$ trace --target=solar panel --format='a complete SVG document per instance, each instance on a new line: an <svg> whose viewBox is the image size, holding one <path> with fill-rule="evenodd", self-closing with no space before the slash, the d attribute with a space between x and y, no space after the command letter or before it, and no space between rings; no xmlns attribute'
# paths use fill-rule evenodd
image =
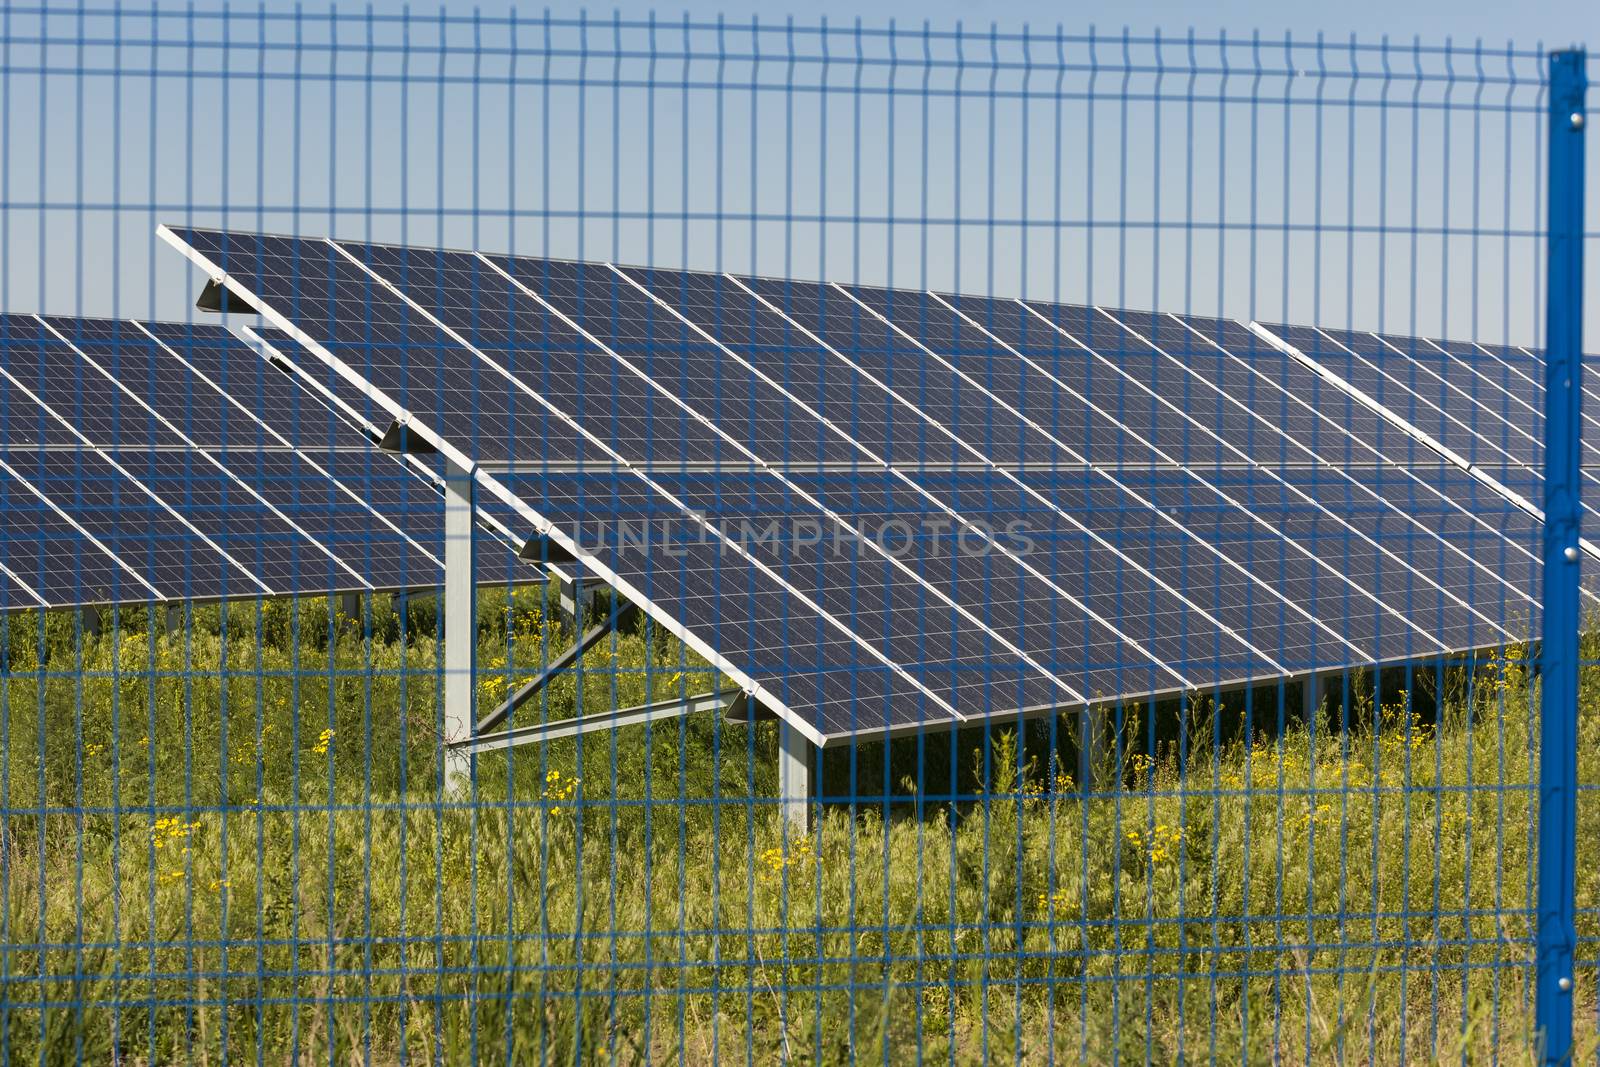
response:
<svg viewBox="0 0 1600 1067"><path fill-rule="evenodd" d="M81 583L72 561L46 557L34 561L41 570L25 572L56 606L107 601L128 594L135 600L151 599L149 589L159 590L161 600L257 595L276 591L249 560L237 557L211 534L221 533L236 547L277 562L293 557L293 547L282 537L227 538L228 526L215 513L191 518L180 511L185 500L162 500L160 479L149 477L163 470L183 486L182 454L138 452L115 455L80 448L76 450L7 452L6 471L43 498L34 511L42 522L49 512L58 518L49 526L63 547L74 542L69 530L94 544L142 580L138 586L105 582ZM58 573L46 575L43 569L52 565ZM13 535L12 540L24 539L26 532ZM208 487L196 486L202 495Z"/></svg>
<svg viewBox="0 0 1600 1067"><path fill-rule="evenodd" d="M1542 425L1537 421L1522 426L1512 416L1500 417L1476 390L1481 384L1491 399L1495 390L1466 370L1455 370L1448 381L1441 372L1425 366L1410 353L1430 350L1444 358L1440 347L1416 338L1386 338L1375 335L1280 326L1284 337L1298 339L1319 354L1331 352L1335 373L1350 373L1365 386L1400 395L1410 404L1406 412L1390 412L1390 418L1428 434L1448 455L1420 442L1411 450L1433 449L1439 460L1493 480L1497 485L1518 493L1525 509L1538 509L1543 495L1542 452L1539 444ZM1543 400L1529 392L1522 392L1520 407L1530 415ZM1600 485L1600 472L1584 468L1579 475L1592 484ZM1586 463L1600 455L1591 442L1585 446ZM1600 515L1592 501L1581 503L1585 512ZM1520 390L1532 387L1530 379L1519 375ZM1456 383L1455 379L1466 381L1472 392Z"/></svg>
<svg viewBox="0 0 1600 1067"><path fill-rule="evenodd" d="M653 381L666 383L660 392L696 405L692 410L770 464L790 472L831 464L836 467L877 466L876 458L802 408L795 397L742 371L720 347L704 343L623 277L598 266L534 264L543 273L544 299L590 336L588 347L569 356L575 366L571 388L551 397L577 408L586 397L621 397L618 408L658 420L664 435L653 471L674 460L725 459L725 451L709 428L690 422L683 438L674 437L679 425L653 407L660 400L647 381L619 374L618 362L598 358L606 353L636 353L637 364ZM1100 585L1075 594L1101 616L1156 602L1146 615L1121 620L1121 630L1143 644L1165 645L1155 656L1207 685L1211 680L1194 668L1197 660L1217 662L1234 677L1245 677L1257 666L1239 655L1239 643L1165 590L1154 587L1099 544L1086 543L1070 573L1095 575ZM922 418L846 368L830 382L817 385L823 396L806 398L826 407L826 385L846 391L852 415L868 408L874 417L858 419L863 430L892 447L894 436L872 429L899 419L916 442L918 456L933 451L928 438L942 441L955 462L983 468L986 460L949 434L938 433ZM484 268L472 256L378 249L370 253L373 261L412 281L418 293L471 293ZM503 341L484 328L512 314L495 294L478 298L476 307L438 310L467 324L462 335L493 353ZM900 494L889 507L903 516L917 516L934 501L894 487L876 490ZM856 491L845 509L870 521L890 513L863 509ZM1015 510L1000 515L991 499L986 517L1000 527L1021 517ZM852 486L831 483L818 488L824 500L851 494ZM1049 462L1049 448L1034 447L1034 459ZM1014 562L997 553L995 566L1004 569ZM826 366L827 360L802 360L796 366ZM1179 645L1208 649L1204 655L1184 651ZM747 292L740 294L744 303L759 311ZM1149 625L1154 619L1164 619L1164 632ZM528 359L528 354L508 352L508 358ZM548 391L554 376L541 375ZM634 441L613 442L625 450ZM524 326L518 337L538 328ZM524 308L524 320L537 317ZM1000 489L1015 494L1014 484Z"/></svg>
<svg viewBox="0 0 1600 1067"><path fill-rule="evenodd" d="M8 501L0 562L6 606L65 606L121 600L180 599L436 586L442 579L443 503L438 490L411 474L222 327L166 324L0 315L0 339L5 345L0 401L6 435L0 442ZM485 539L479 544L480 580L488 584L539 577L503 544ZM308 442L298 449L260 418L262 411L284 420ZM220 389L222 380L256 387L242 399Z"/></svg>
<svg viewBox="0 0 1600 1067"><path fill-rule="evenodd" d="M0 573L7 575L6 607L51 606L114 600L140 600L164 596L130 565L120 561L62 509L45 496L37 483L26 478L10 461L15 458L23 468L28 467L29 455L0 452L0 508L5 518L0 528ZM166 546L169 551L182 543Z"/></svg>
<svg viewBox="0 0 1600 1067"><path fill-rule="evenodd" d="M1181 467L1193 480L1204 483L1207 472L1230 465L1248 465L1251 459L1218 428L1172 399L1187 394L1191 407L1216 412L1216 421L1242 440L1253 426L1247 410L1224 402L1223 395L1201 383L1201 378L1135 338L1144 355L1113 359L1125 385L1135 387L1146 404L1158 407L1168 418L1178 420L1189 441ZM1266 528L1285 537L1287 547L1321 568L1334 587L1347 580L1374 605L1428 642L1470 632L1475 625L1461 601L1439 603L1436 607L1426 596L1402 603L1389 592L1405 586L1384 579L1386 574L1407 569L1403 556L1391 553L1384 559L1381 546L1356 527L1344 522L1343 538L1363 542L1374 551L1369 565L1362 549L1362 564L1354 568L1334 566L1315 546L1296 536L1289 511L1274 520ZM1278 510L1282 505L1270 495L1273 491L1271 467L1267 467L1255 501L1241 500L1238 504L1258 518L1269 508ZM842 347L846 333L861 334L861 326L851 323L849 310L834 313L835 330ZM992 407L980 409L983 419L995 419L1005 425L1005 411ZM1336 514L1323 512L1323 529L1338 529L1342 522ZM979 416L970 412L957 417L977 431ZM884 343L875 335L862 346L869 351ZM1430 578L1411 572L1423 589L1429 589ZM1124 413L1140 405L1122 404ZM1314 505L1314 500L1302 497L1302 503ZM934 355L919 343L917 350ZM912 296L912 307L922 298ZM825 307L828 301L825 295L819 303ZM1281 445L1272 450L1281 455Z"/></svg>
<svg viewBox="0 0 1600 1067"><path fill-rule="evenodd" d="M928 719L929 700L962 718L1072 703L1061 695L1177 688L1501 644L1533 605L1526 556L1535 529L1500 499L1473 512L1474 493L1425 450L1430 471L1391 475L1386 466L1417 457L1417 440L1235 324L1189 323L1170 317L419 249L184 230L171 236L213 275L224 270L355 391L495 473L480 477L568 536L597 538L589 564L646 597L657 615L703 633L759 635L712 645L734 669L777 679L822 736ZM834 642L817 666L874 652L923 687L918 712L851 712L848 724L810 700L773 635L794 621ZM1019 524L1038 534L1026 555L989 539L982 565L935 556L925 535L912 536L891 555L860 535L898 521L920 531L935 519L967 532ZM711 540L680 559L605 544L604 531L632 515L689 524ZM806 546L732 543L726 526L747 521L804 523L849 546L829 557ZM772 603L738 610L705 589L764 582Z"/></svg>
<svg viewBox="0 0 1600 1067"><path fill-rule="evenodd" d="M1504 559L1537 559L1537 534L1527 515L1471 478L1346 394L1338 393L1344 404L1317 403L1316 390L1335 391L1313 372L1237 324L1190 317L1173 322L1212 343L1230 365L1247 369L1247 378L1218 374L1215 366L1201 362L1194 373L1217 380L1234 401L1254 412L1262 425L1292 446L1279 473L1292 481L1295 468L1310 465L1326 473L1315 496L1332 491L1336 502L1348 491L1359 506L1376 505L1395 516L1409 519L1417 535L1439 541L1456 555L1474 555L1486 571L1477 579L1500 586L1511 604L1532 603L1535 588L1521 571L1503 566ZM1445 527L1424 515L1435 511L1450 518ZM1470 603L1476 602L1458 587L1456 592Z"/></svg>
<svg viewBox="0 0 1600 1067"><path fill-rule="evenodd" d="M866 614L857 632L892 646L891 657L918 675L939 676L940 693L965 715L979 715L1013 707L1080 699L1043 669L1023 662L1047 663L1055 659L1054 650L1037 642L1049 632L1028 630L1019 607L1051 596L1038 581L1001 556L990 565L1002 573L993 586L986 575L957 562L958 569L929 581L920 559L893 560L844 530L850 550L837 559L822 550L799 566L770 557L758 546L753 554L785 575L800 591L824 604L837 604L845 590L868 589ZM670 479L665 472L674 462L748 466L752 456L724 433L700 420L644 379L627 370L591 340L579 336L513 287L490 285L471 310L439 310L476 325L508 322L508 304L519 304L519 338L537 338L516 354L516 361L544 358L522 382L582 425L613 452L646 461L657 485L695 510L712 513L727 502L705 484ZM782 476L764 473L742 487L743 514L762 514L775 504L803 508L831 542L840 523L837 496L830 492L807 501ZM395 273L424 299L440 292L461 292L460 278L474 274L471 255L422 253ZM879 603L917 612L934 638L889 630L880 637L871 615ZM912 515L923 502L901 486L879 485L883 510ZM1149 653L1107 650L1106 662L1150 663ZM658 439L657 427L666 456L632 451ZM584 395L598 408L593 416L579 404ZM976 605L995 608L979 622ZM546 344L556 348L560 358L547 358ZM463 364L475 358L460 348ZM465 367L456 368L456 378L466 377ZM543 373L543 365L564 373Z"/></svg>
<svg viewBox="0 0 1600 1067"><path fill-rule="evenodd" d="M1478 425L1444 406L1438 381L1418 371L1415 363L1385 347L1374 337L1343 332L1336 333L1307 327L1266 327L1271 331L1406 421L1474 464L1514 464L1522 462L1527 453L1508 441L1504 444L1482 432Z"/></svg>

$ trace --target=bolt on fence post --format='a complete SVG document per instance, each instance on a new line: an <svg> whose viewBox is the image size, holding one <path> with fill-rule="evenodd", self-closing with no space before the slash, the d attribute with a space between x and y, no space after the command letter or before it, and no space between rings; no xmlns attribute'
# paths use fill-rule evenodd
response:
<svg viewBox="0 0 1600 1067"><path fill-rule="evenodd" d="M1575 933L1575 832L1580 537L1579 454L1581 373L1585 53L1578 49L1555 52L1550 56L1545 460L1541 674L1536 1020L1544 1064L1567 1063L1571 1056Z"/></svg>

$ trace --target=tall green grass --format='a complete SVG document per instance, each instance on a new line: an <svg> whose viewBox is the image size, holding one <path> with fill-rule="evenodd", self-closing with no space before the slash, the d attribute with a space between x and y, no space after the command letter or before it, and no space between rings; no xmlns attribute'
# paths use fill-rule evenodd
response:
<svg viewBox="0 0 1600 1067"><path fill-rule="evenodd" d="M437 653L426 605L405 626L382 597L354 627L315 601L197 609L174 634L129 611L102 634L84 634L71 616L12 616L4 621L0 1059L31 1062L411 1061L838 1062L1196 1060L1397 1062L1531 1060L1535 690L1516 648L1471 672L1458 665L1416 672L1406 693L1359 675L1338 726L1261 693L1249 710L1196 698L1177 708L1125 707L1095 795L1085 801L1037 726L860 747L831 757L825 789L854 788L858 803L829 804L810 836L787 835L774 805L775 728L730 726L709 715L480 758L472 792L441 795L437 759ZM632 631L588 655L582 684L563 678L520 721L709 690L718 679L671 639ZM492 702L572 639L539 592L488 601L482 630L483 700ZM1592 958L1600 859L1593 797L1584 793L1579 818L1583 957ZM1583 1054L1595 1050L1593 966L1578 979ZM1598 716L1582 716L1581 780L1596 781Z"/></svg>

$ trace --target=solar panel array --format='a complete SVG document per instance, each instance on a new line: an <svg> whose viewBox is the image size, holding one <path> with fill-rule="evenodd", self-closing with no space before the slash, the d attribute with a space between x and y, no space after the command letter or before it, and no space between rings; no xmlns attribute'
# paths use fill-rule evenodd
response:
<svg viewBox="0 0 1600 1067"><path fill-rule="evenodd" d="M441 582L443 531L441 498L436 489L374 448L371 440L221 326L7 315L0 318L0 586L5 609L432 587ZM480 572L485 581L525 580L505 546L484 538Z"/></svg>
<svg viewBox="0 0 1600 1067"><path fill-rule="evenodd" d="M1539 519L1504 493L1536 476L1537 357L1421 341L1275 327L1268 338L1237 322L960 296L183 228L162 233L213 277L223 276L316 359L282 348L307 380L382 419L398 419L452 461L479 466L480 495L501 513L581 555L585 567L679 633L816 741L1124 697L1223 687L1302 673L1412 660L1517 641L1535 624ZM806 536L750 537L771 528Z"/></svg>

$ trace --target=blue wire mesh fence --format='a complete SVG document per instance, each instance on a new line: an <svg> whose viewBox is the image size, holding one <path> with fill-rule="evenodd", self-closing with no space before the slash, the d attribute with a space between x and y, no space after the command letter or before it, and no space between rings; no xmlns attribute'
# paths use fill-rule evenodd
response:
<svg viewBox="0 0 1600 1067"><path fill-rule="evenodd" d="M0 898L0 1061L601 1060L619 1062L1480 1061L1596 1056L1594 607L1582 498L1600 469L1580 357L1584 309L1584 54L1502 47L785 22L8 6L0 16Z"/></svg>

